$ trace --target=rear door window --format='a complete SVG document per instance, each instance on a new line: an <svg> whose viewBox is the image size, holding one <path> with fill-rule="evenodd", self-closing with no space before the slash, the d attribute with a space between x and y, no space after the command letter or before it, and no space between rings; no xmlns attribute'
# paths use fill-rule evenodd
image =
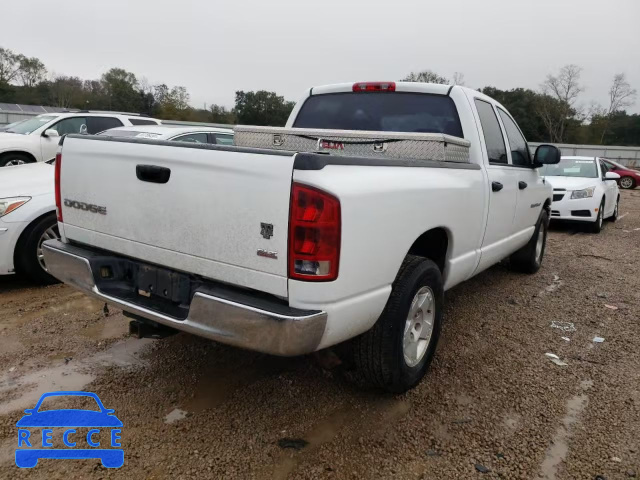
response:
<svg viewBox="0 0 640 480"><path fill-rule="evenodd" d="M476 107L479 115L485 141L489 162L497 164L508 164L508 160L506 150L503 134L492 105L479 99L475 99Z"/></svg>
<svg viewBox="0 0 640 480"><path fill-rule="evenodd" d="M441 133L464 138L457 110L452 99L445 95L399 92L354 92L348 93L324 94L308 97L299 112L294 123L294 127L303 128L353 130L431 133Z"/></svg>
<svg viewBox="0 0 640 480"><path fill-rule="evenodd" d="M104 131L109 129L123 126L123 123L119 119L112 117L87 117L87 129L89 134L96 134Z"/></svg>

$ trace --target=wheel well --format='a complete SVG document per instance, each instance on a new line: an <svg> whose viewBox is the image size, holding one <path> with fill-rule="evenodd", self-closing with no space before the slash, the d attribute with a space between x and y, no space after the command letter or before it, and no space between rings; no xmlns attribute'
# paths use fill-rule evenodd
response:
<svg viewBox="0 0 640 480"><path fill-rule="evenodd" d="M546 212L549 213L550 213L551 204L551 200L550 199L546 199L543 205L543 209L548 211Z"/></svg>
<svg viewBox="0 0 640 480"><path fill-rule="evenodd" d="M31 163L35 163L37 161L35 157L31 154L25 151L6 151L1 153L0 154L0 158L12 154L19 154L25 156L29 158Z"/></svg>
<svg viewBox="0 0 640 480"><path fill-rule="evenodd" d="M56 214L54 209L53 211L47 212L32 220L24 229L21 233L16 243L16 246L14 252L14 269L18 264L18 257L22 255L22 250L24 246L25 239L28 234L35 224L43 218L52 214Z"/></svg>
<svg viewBox="0 0 640 480"><path fill-rule="evenodd" d="M408 254L424 257L434 261L442 273L444 273L445 264L449 242L448 232L443 228L435 228L424 233L418 237L409 249Z"/></svg>

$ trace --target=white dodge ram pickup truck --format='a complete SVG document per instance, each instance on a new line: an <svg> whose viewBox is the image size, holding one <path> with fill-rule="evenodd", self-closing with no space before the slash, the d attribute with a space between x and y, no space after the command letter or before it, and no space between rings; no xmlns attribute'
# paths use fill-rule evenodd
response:
<svg viewBox="0 0 640 480"><path fill-rule="evenodd" d="M252 350L287 356L304 354L349 341L344 349L367 381L389 391L402 392L416 385L425 373L435 351L442 323L444 291L508 257L515 270L537 272L543 257L553 189L539 175L537 167L558 162L561 154L554 146L540 146L532 159L525 139L509 113L491 98L464 87L415 83L365 82L312 88L295 107L285 128L238 127L234 146L182 144L154 140L80 135L66 135L56 162L56 198L61 241L45 241L43 248L48 271L64 282L123 309L130 316L148 324L169 327Z"/></svg>

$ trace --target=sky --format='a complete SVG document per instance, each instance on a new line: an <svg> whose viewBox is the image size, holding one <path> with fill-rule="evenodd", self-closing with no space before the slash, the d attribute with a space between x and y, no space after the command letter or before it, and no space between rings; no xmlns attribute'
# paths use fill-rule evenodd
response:
<svg viewBox="0 0 640 480"><path fill-rule="evenodd" d="M410 72L429 69L449 78L456 72L463 72L466 86L477 88L490 85L503 89L520 87L537 89L548 74L557 72L564 64L576 64L583 68L581 83L586 87L578 102L586 107L594 100L605 106L608 102L608 91L614 74L624 72L632 86L640 91L640 0L428 0L418 1L396 0L287 1L279 0L111 0L104 2L69 0L3 0L0 5L0 46L41 59L52 73L96 79L111 67L122 67L151 82L186 86L195 108L213 103L233 107L235 90L269 90L296 101L307 88L323 84L367 80L399 80ZM640 112L640 96L629 112Z"/></svg>

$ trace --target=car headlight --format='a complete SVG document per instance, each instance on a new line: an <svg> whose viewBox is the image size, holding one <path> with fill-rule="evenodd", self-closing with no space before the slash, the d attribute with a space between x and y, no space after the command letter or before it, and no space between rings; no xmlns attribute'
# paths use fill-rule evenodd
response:
<svg viewBox="0 0 640 480"><path fill-rule="evenodd" d="M10 213L26 203L32 198L30 197L13 197L9 198L0 198L0 218Z"/></svg>
<svg viewBox="0 0 640 480"><path fill-rule="evenodd" d="M590 187L585 189L573 191L570 198L573 199L581 199L593 197L595 190L595 185L594 187Z"/></svg>

